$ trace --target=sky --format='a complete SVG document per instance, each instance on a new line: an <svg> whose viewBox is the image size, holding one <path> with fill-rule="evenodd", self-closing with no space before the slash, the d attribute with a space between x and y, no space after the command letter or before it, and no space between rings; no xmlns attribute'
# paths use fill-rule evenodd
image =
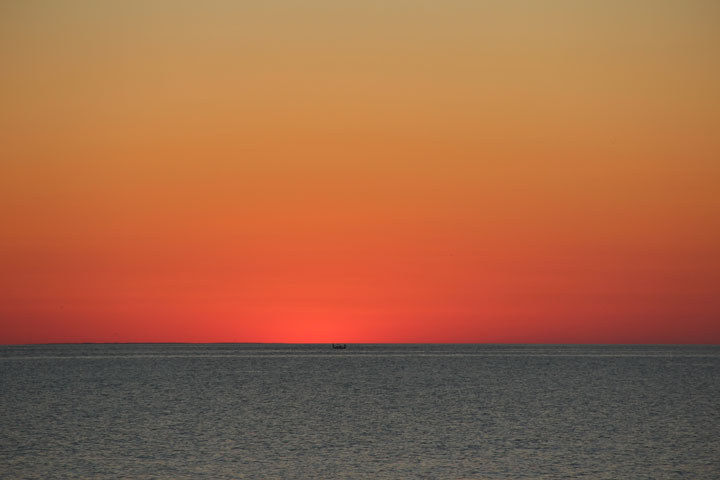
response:
<svg viewBox="0 0 720 480"><path fill-rule="evenodd" d="M178 1L164 0L93 1L6 0L0 3L0 343L107 342L277 342L720 343L720 3L714 0L499 1L349 0Z"/></svg>

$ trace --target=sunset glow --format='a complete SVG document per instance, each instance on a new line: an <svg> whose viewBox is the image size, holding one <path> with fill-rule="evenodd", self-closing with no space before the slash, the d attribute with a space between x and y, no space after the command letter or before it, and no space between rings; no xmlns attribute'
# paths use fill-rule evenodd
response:
<svg viewBox="0 0 720 480"><path fill-rule="evenodd" d="M350 342L720 343L720 3L715 1L463 2L284 0L255 2L93 1L6 1L0 7L0 343L89 342Z"/></svg>

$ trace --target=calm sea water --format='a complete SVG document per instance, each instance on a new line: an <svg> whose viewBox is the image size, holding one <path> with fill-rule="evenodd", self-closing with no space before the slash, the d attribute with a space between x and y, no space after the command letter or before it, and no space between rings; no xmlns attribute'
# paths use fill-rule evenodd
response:
<svg viewBox="0 0 720 480"><path fill-rule="evenodd" d="M371 345L349 345L346 350L333 350L327 345L156 345L71 345L0 347L0 477L4 479L243 479L569 479L720 479L720 347L606 346Z"/></svg>

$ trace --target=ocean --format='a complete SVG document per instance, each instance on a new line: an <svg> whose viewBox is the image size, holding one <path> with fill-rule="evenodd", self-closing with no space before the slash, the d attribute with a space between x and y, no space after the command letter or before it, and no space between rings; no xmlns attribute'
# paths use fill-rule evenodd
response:
<svg viewBox="0 0 720 480"><path fill-rule="evenodd" d="M344 351L325 345L241 344L93 344L81 345L0 346L0 479L585 479L720 479L720 348L711 346L565 346L505 345L349 345Z"/></svg>

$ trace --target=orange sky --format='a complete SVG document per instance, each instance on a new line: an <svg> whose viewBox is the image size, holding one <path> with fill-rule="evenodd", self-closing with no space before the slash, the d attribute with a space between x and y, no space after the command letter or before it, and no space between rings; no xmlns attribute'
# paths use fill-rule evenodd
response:
<svg viewBox="0 0 720 480"><path fill-rule="evenodd" d="M294 0L246 2L119 1L16 1L0 3L0 343L141 341L234 342L391 342L720 343L720 3L713 0L660 1L368 1Z"/></svg>

